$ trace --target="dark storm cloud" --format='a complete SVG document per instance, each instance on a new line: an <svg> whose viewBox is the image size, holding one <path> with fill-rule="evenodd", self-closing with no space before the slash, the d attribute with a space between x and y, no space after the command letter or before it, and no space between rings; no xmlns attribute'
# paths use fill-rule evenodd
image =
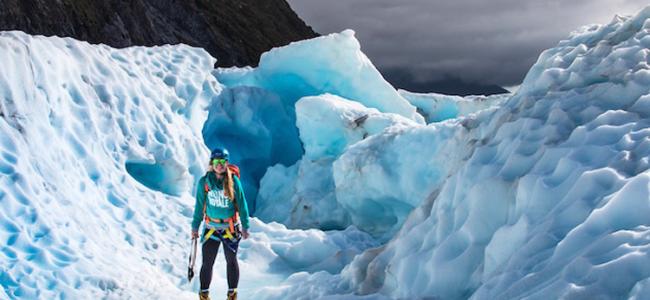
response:
<svg viewBox="0 0 650 300"><path fill-rule="evenodd" d="M616 14L626 15L634 14L647 5L647 1L631 0L466 0L447 1L425 0L289 0L290 4L305 21L321 34L341 31L347 28L354 29L365 53L381 70L404 69L422 81L446 77L456 77L466 81L507 86L520 83L527 71L543 50L555 45L581 26L596 23L609 23Z"/></svg>

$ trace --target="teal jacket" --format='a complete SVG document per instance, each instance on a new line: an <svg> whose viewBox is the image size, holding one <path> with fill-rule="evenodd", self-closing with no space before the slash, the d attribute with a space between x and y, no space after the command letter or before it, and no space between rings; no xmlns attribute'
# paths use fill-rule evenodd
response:
<svg viewBox="0 0 650 300"><path fill-rule="evenodd" d="M204 204L207 200L206 212L209 217L213 219L225 219L235 215L235 207L233 202L225 196L223 188L223 179L217 179L215 172L209 172L199 180L196 192L196 200L192 224L192 230L197 231L203 218L203 210ZM249 216L247 204L241 183L237 176L233 175L234 183L235 200L239 209L239 216L244 229L249 229ZM210 192L206 196L204 185L206 179L210 188ZM226 227L228 224L216 224L212 223L207 225L214 227Z"/></svg>

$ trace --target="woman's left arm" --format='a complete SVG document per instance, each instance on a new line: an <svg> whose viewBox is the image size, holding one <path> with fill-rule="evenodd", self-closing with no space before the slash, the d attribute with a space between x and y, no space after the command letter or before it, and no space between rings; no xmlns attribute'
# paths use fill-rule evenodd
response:
<svg viewBox="0 0 650 300"><path fill-rule="evenodd" d="M247 232L249 228L249 213L246 199L243 188L239 179L235 176L233 176L236 187L236 202L238 206L240 219L241 219L243 229Z"/></svg>

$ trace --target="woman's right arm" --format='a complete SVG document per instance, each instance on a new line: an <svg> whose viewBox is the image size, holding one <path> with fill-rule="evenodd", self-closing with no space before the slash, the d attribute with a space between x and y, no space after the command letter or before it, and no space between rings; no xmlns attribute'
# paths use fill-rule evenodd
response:
<svg viewBox="0 0 650 300"><path fill-rule="evenodd" d="M192 232L198 232L198 230L204 214L203 209L205 201L204 180L203 176L199 181L196 190L196 197L194 212L192 222Z"/></svg>

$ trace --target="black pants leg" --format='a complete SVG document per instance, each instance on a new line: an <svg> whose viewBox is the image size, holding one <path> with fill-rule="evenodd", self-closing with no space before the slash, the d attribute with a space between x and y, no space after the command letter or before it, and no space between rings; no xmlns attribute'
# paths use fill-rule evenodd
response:
<svg viewBox="0 0 650 300"><path fill-rule="evenodd" d="M229 289L237 288L239 279L239 269L237 257L237 253L232 250L228 246L224 245L223 247L227 265L227 275L228 285Z"/></svg>
<svg viewBox="0 0 650 300"><path fill-rule="evenodd" d="M200 272L200 282L201 290L208 290L211 282L213 266L220 246L221 242L213 239L210 239L202 244L202 252L203 260ZM239 267L236 252L224 245L224 253L227 265L227 280L229 289L237 288L239 279Z"/></svg>
<svg viewBox="0 0 650 300"><path fill-rule="evenodd" d="M200 283L201 291L208 290L211 281L212 275L212 271L214 262L217 255L220 244L220 242L212 239L208 239L202 246L202 264L200 272Z"/></svg>

